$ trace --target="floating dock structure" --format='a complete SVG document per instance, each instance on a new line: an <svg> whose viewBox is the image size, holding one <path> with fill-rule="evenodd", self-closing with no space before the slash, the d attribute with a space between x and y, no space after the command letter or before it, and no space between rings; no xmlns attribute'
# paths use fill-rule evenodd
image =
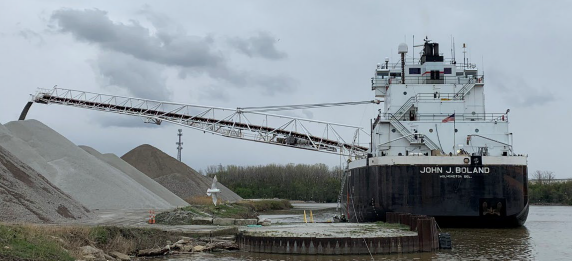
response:
<svg viewBox="0 0 572 261"><path fill-rule="evenodd" d="M386 254L420 252L430 252L439 248L439 235L436 220L432 217L399 213L387 213L387 223L396 223L409 226L409 230L385 228L374 223L361 224L337 223L319 223L299 225L275 226L264 228L258 228L241 232L237 236L237 242L241 250L251 252L285 254L326 255ZM320 234L311 233L313 226Z"/></svg>

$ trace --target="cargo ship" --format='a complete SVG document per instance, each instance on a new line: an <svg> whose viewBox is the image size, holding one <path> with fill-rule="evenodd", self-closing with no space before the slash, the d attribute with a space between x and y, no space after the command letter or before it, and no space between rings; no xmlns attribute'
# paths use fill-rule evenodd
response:
<svg viewBox="0 0 572 261"><path fill-rule="evenodd" d="M523 225L528 215L529 205L527 190L527 156L515 153L513 149L513 135L509 130L509 109L500 113L489 113L485 111L485 78L478 68L465 57L465 44L463 44L463 61L458 63L453 52L450 58L445 59L439 48L439 44L424 38L424 43L412 48L421 48L420 57L408 56L409 47L403 43L398 46L400 61L390 61L387 57L384 63L378 63L370 84L376 96L384 102L376 118L372 119L370 152L367 157L350 162L342 183L342 189L340 194L341 212L349 221L357 222L385 221L386 212L398 212L434 216L441 227L515 227Z"/></svg>

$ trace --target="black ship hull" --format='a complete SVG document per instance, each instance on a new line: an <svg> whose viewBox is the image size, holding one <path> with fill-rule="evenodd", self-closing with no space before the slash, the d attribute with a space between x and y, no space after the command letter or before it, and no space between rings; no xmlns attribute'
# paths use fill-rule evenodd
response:
<svg viewBox="0 0 572 261"><path fill-rule="evenodd" d="M527 172L527 165L487 165L483 166L435 165L375 165L350 169L345 182L342 197L342 213L352 222L362 222L385 221L386 212L397 212L433 216L441 227L515 227L523 225L528 215Z"/></svg>

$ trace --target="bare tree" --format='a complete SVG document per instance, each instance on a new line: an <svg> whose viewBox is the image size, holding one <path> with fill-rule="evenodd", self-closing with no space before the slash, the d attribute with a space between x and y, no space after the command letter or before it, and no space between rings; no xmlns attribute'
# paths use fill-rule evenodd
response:
<svg viewBox="0 0 572 261"><path fill-rule="evenodd" d="M542 185L546 184L550 184L555 181L555 176L554 172L550 171L546 171L536 170L532 175L533 180L538 184Z"/></svg>
<svg viewBox="0 0 572 261"><path fill-rule="evenodd" d="M544 171L544 179L546 180L547 184L550 184L554 181L555 177L554 173L551 171Z"/></svg>
<svg viewBox="0 0 572 261"><path fill-rule="evenodd" d="M535 181L535 183L542 185L543 183L543 171L537 170L533 173L533 175L532 176Z"/></svg>

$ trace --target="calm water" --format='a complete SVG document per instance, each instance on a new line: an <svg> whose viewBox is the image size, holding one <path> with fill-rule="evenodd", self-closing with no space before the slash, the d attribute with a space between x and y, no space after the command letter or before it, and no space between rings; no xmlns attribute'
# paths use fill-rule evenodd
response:
<svg viewBox="0 0 572 261"><path fill-rule="evenodd" d="M572 207L548 206L531 206L528 219L524 227L516 229L442 229L451 234L453 242L453 250L443 250L433 253L421 253L397 255L375 255L374 260L517 260L572 260ZM162 261L169 260L175 261L194 260L255 261L285 260L283 261L305 261L316 260L320 261L333 260L352 260L361 261L372 260L371 256L316 256L282 255L233 252L231 253L204 253L175 258L161 259Z"/></svg>

